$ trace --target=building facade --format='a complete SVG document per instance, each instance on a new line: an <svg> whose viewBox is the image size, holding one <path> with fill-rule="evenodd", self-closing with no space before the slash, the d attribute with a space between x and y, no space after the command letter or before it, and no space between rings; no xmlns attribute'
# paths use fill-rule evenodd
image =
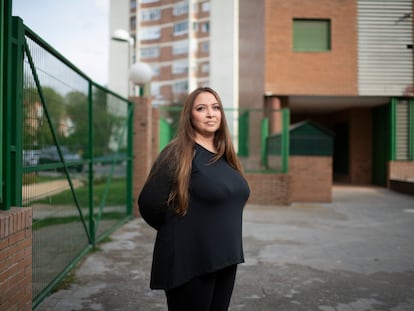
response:
<svg viewBox="0 0 414 311"><path fill-rule="evenodd" d="M413 0L253 0L122 0L128 2L129 9L123 19L128 21L128 30L135 39L134 52L136 59L150 64L155 74L150 85L154 105L180 104L188 92L198 86L210 85L220 93L227 108L279 109L289 108L291 125L308 120L335 133L332 166L332 182L360 185L390 186L399 182L413 183L414 172L413 29ZM260 123L252 123L249 141L251 163L257 163L260 170ZM280 131L280 119L270 117L269 136ZM118 1L112 0L114 6Z"/></svg>
<svg viewBox="0 0 414 311"><path fill-rule="evenodd" d="M134 41L132 52L128 54L129 61L125 62L127 45L119 42L111 42L109 87L118 90L118 83L123 83L122 91L127 89L125 78L127 74L126 68L136 60L149 64L154 72L150 87L154 105L174 105L181 104L188 92L199 86L213 86L220 94L227 107L233 107L238 105L238 63L237 59L238 41L238 14L237 1L201 0L123 0L119 1L111 0L111 32L121 29L126 30Z"/></svg>
<svg viewBox="0 0 414 311"><path fill-rule="evenodd" d="M333 181L352 184L372 184L385 186L395 180L409 181L414 178L414 128L412 92L413 80L413 0L380 1L358 0L260 0L256 1L240 0L240 30L240 77L240 107L247 107L254 103L259 107L279 108L288 107L291 113L291 124L310 119L335 133L333 161ZM274 124L270 128L277 132L278 126Z"/></svg>

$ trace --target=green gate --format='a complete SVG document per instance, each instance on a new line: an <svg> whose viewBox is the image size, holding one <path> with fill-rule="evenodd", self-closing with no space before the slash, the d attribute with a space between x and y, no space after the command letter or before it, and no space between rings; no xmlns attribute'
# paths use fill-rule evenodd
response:
<svg viewBox="0 0 414 311"><path fill-rule="evenodd" d="M33 241L33 307L37 306L87 252L93 249L97 243L126 221L132 217L132 126L133 104L126 99L97 84L24 25L20 18L12 17L11 35L7 54L7 88L5 92L7 99L4 108L5 115L3 129L6 133L2 151L3 173L3 186L1 208L6 210L13 206L31 207L33 215L32 237Z"/></svg>

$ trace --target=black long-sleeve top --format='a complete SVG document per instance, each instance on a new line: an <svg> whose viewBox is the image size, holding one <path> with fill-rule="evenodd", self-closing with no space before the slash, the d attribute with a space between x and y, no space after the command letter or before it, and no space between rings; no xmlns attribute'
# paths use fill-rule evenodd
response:
<svg viewBox="0 0 414 311"><path fill-rule="evenodd" d="M250 192L248 185L244 178L222 157L218 161L210 163L214 154L195 143L195 153L192 163L189 194L190 194L189 207L185 216L177 215L166 203L172 184L172 178L167 167L158 169L156 174L145 184L138 198L139 209L142 217L150 225L158 231L154 247L150 286L153 289L172 289L200 275L218 270L228 266L244 262L242 239L242 215L244 206L249 196Z"/></svg>

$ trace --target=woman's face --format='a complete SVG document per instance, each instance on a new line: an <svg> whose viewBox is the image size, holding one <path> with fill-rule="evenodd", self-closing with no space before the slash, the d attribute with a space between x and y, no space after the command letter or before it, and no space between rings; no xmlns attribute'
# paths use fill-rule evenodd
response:
<svg viewBox="0 0 414 311"><path fill-rule="evenodd" d="M214 136L215 132L220 128L221 122L221 114L220 105L214 95L208 92L203 92L198 95L195 99L192 109L191 114L191 121L197 135L199 135L207 137Z"/></svg>

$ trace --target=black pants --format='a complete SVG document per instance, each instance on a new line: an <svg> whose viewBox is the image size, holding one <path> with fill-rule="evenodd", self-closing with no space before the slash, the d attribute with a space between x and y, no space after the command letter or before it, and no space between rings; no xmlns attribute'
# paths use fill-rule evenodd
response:
<svg viewBox="0 0 414 311"><path fill-rule="evenodd" d="M169 311L224 311L228 310L234 286L237 267L237 265L234 265L215 272L200 276L176 288L166 291L167 302Z"/></svg>

